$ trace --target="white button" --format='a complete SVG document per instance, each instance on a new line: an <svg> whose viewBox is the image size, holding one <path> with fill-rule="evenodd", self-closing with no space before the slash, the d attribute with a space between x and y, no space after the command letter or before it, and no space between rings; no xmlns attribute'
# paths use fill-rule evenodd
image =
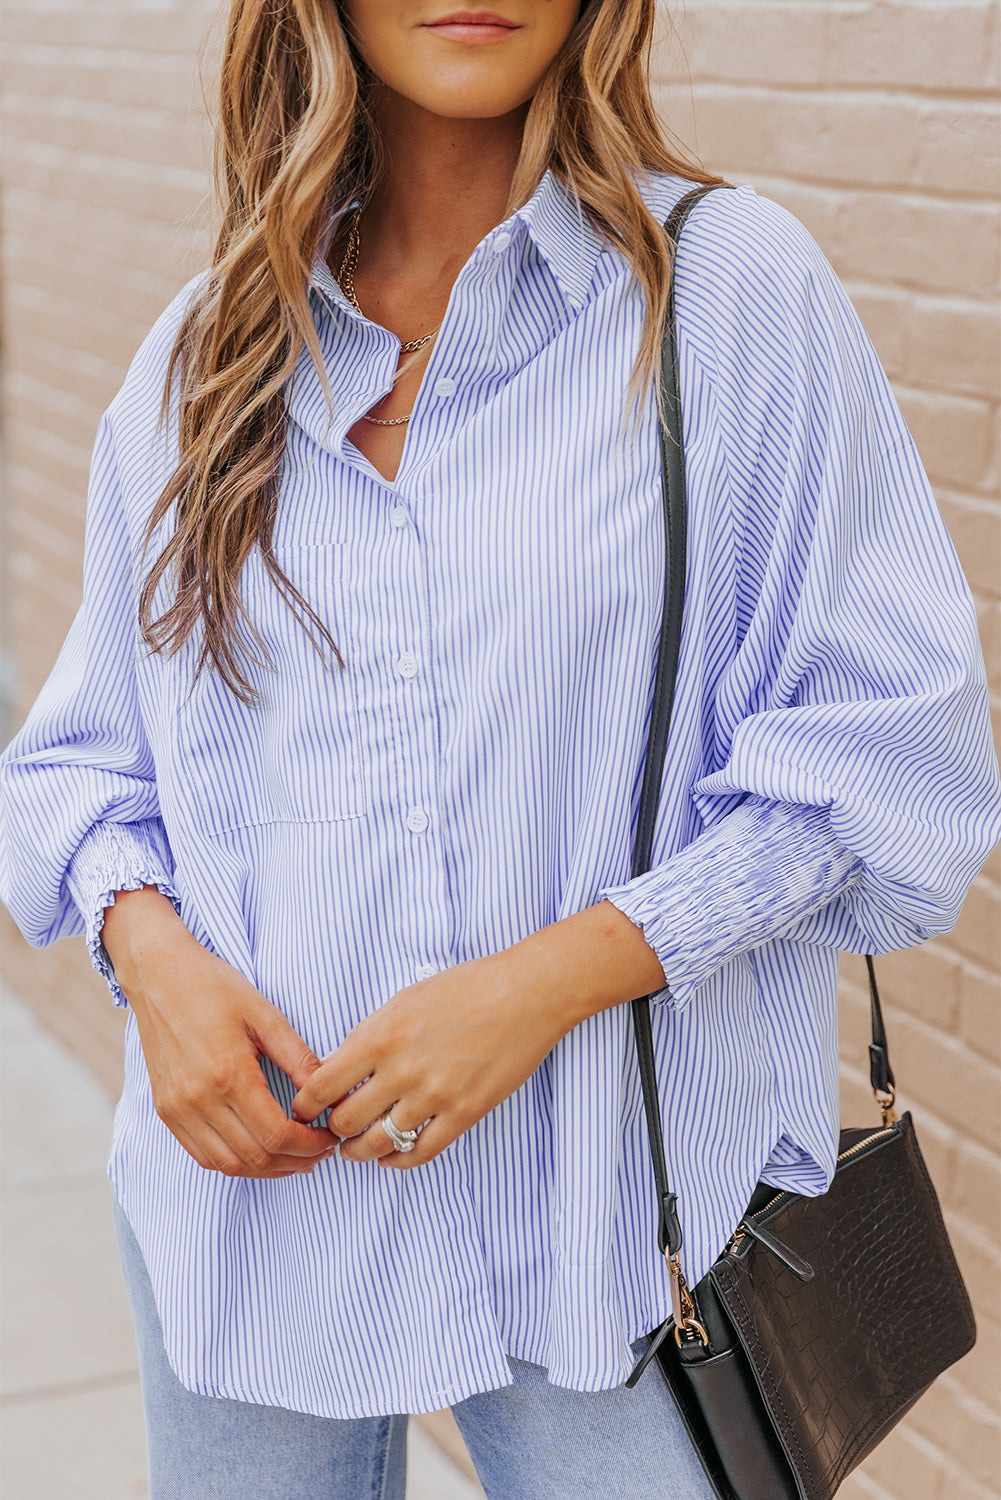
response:
<svg viewBox="0 0 1001 1500"><path fill-rule="evenodd" d="M396 669L401 676L408 679L412 678L418 673L419 667L418 663L415 657L411 653L406 653L397 660Z"/></svg>
<svg viewBox="0 0 1001 1500"><path fill-rule="evenodd" d="M511 234L506 231L496 236L492 243L494 253L499 254L506 250L509 246L511 242Z"/></svg>
<svg viewBox="0 0 1001 1500"><path fill-rule="evenodd" d="M431 977L439 971L432 965L420 965L416 971L416 977L421 980Z"/></svg>
<svg viewBox="0 0 1001 1500"><path fill-rule="evenodd" d="M439 397L452 397L456 392L457 388L457 384L454 379L447 377L443 377L436 382L434 389L434 394Z"/></svg>
<svg viewBox="0 0 1001 1500"><path fill-rule="evenodd" d="M415 833L423 833L426 829L428 825L428 817L425 811L420 807L412 807L407 816L406 823L409 830Z"/></svg>
<svg viewBox="0 0 1001 1500"><path fill-rule="evenodd" d="M405 507L397 506L391 512L390 516L391 524L396 527L401 527L407 524L408 516Z"/></svg>

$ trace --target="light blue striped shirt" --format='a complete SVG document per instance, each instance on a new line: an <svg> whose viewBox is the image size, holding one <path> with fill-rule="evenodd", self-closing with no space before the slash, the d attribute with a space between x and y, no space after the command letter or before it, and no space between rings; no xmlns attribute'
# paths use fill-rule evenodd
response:
<svg viewBox="0 0 1001 1500"><path fill-rule="evenodd" d="M387 483L347 440L348 429L391 386L399 341L355 313L318 260L310 298L335 401L332 419L307 355L295 370L275 541L280 562L329 624L347 669L318 654L252 557L243 596L277 670L250 667L262 704L245 708L209 673L190 691L197 639L168 659L141 650L136 625L140 532L174 460L156 420L167 357L190 287L170 306L146 340L98 431L89 500L83 605L48 683L3 761L4 898L34 944L85 931L100 966L100 917L114 890L158 882L196 937L251 978L321 1056L394 991L442 968L493 952L606 896L642 926L670 981L653 1006L670 1178L679 1196L688 1279L704 1275L761 1178L806 1194L824 1191L834 1168L837 1128L837 949L883 952L948 930L1001 824L982 660L971 599L913 446L867 337L824 257L797 221L747 187L707 198L685 229L677 287L689 494L689 575L679 685L650 873L628 880L650 705L664 563L659 462L652 395L637 434L620 420L644 305L622 257L605 247L570 196L548 173L528 204L484 239L459 274L423 380L396 481ZM261 1182L201 1170L156 1116L132 1014L109 1172L148 1262L172 1363L189 1389L339 1417L434 1409L510 1381L507 1354L545 1365L553 1382L586 1390L618 1384L631 1368L629 1343L670 1313L628 1006L615 1006L572 1029L525 1084L430 1164L407 1174L331 1159L308 1176ZM643 189L661 220L688 185L664 176ZM290 1084L272 1068L270 1085L287 1104Z"/></svg>

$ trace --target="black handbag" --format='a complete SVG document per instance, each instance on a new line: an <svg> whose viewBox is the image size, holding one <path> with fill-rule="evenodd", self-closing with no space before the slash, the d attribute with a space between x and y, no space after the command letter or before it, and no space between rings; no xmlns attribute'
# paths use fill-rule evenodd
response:
<svg viewBox="0 0 1001 1500"><path fill-rule="evenodd" d="M882 1115L882 1127L842 1130L836 1172L827 1194L809 1198L760 1183L737 1227L705 1277L690 1290L680 1267L681 1229L667 1174L648 996L631 1004L659 1210L658 1242L670 1281L672 1314L655 1332L625 1385L633 1387L651 1361L664 1377L719 1500L831 1500L843 1480L902 1417L939 1373L969 1351L976 1337L973 1314L908 1113L895 1117L895 1088L871 956L867 958L871 999L870 1078ZM668 562L654 697L631 875L649 870L654 824L670 722L681 635L686 569L686 499L673 288L662 349L661 382L666 422L660 433ZM685 195L664 226L676 248L686 216L710 187Z"/></svg>

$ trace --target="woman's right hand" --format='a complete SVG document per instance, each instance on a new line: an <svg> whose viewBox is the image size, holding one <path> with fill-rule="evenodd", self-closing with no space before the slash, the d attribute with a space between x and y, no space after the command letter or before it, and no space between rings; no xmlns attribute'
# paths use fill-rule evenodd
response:
<svg viewBox="0 0 1001 1500"><path fill-rule="evenodd" d="M268 1089L259 1062L265 1054L301 1088L320 1062L287 1020L238 970L207 950L186 930L169 899L152 885L139 890L117 892L114 906L107 907L101 936L136 1019L157 1113L180 1143L201 1166L232 1176L272 1178L310 1172L319 1160L337 1150L329 1130L290 1121Z"/></svg>

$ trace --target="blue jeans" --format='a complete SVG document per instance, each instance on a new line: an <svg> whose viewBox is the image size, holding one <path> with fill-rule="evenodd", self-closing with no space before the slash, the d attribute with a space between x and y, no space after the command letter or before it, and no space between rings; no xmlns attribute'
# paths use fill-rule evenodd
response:
<svg viewBox="0 0 1001 1500"><path fill-rule="evenodd" d="M115 1226L136 1331L147 1432L151 1500L405 1500L407 1415L340 1420L192 1393L181 1385L168 1362L145 1263L123 1210L115 1204ZM579 1392L551 1385L542 1366L509 1357L514 1384L471 1396L452 1407L488 1500L703 1500L712 1500L712 1493L655 1361L634 1389ZM633 1347L637 1355L647 1342L640 1338Z"/></svg>

